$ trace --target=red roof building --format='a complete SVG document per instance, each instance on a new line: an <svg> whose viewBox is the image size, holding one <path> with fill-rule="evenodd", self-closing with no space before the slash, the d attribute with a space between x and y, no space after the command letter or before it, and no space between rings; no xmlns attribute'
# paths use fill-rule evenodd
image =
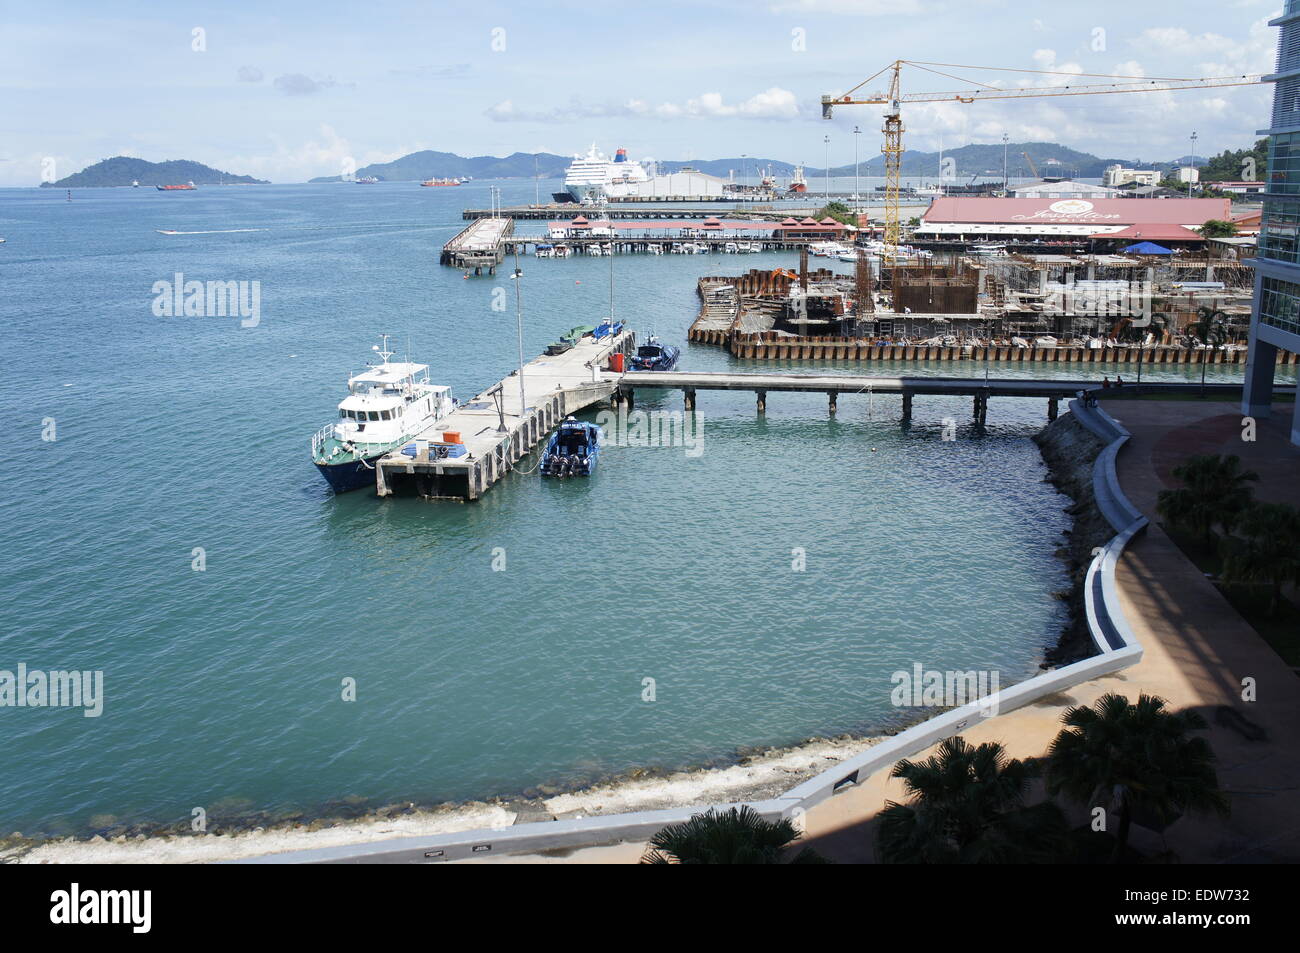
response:
<svg viewBox="0 0 1300 953"><path fill-rule="evenodd" d="M1114 236L1140 226L1144 233L1173 226L1194 230L1211 219L1230 220L1231 201L1227 199L1031 199L976 197L941 197L934 199L916 231L917 238L1101 238ZM1142 239L1160 240L1146 233ZM1182 235L1176 230L1169 235Z"/></svg>
<svg viewBox="0 0 1300 953"><path fill-rule="evenodd" d="M1205 239L1198 233L1181 225L1139 224L1119 231L1094 234L1090 238L1138 242L1144 241L1161 242L1187 242L1192 241L1201 242Z"/></svg>

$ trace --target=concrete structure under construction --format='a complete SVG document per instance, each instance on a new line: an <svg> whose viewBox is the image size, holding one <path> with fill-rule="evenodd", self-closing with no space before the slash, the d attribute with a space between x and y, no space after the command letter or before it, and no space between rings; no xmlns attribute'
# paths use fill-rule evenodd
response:
<svg viewBox="0 0 1300 953"><path fill-rule="evenodd" d="M1271 416L1275 369L1279 352L1300 353L1300 178L1290 173L1300 161L1300 113L1295 110L1300 97L1300 0L1287 0L1283 15L1269 22L1281 28L1276 73L1266 78L1276 84L1270 129L1260 131L1269 137L1268 186L1263 198L1263 217L1257 255L1253 260L1256 275L1254 305L1249 334L1249 353L1241 413L1253 417ZM1300 401L1296 403L1290 434L1292 442L1300 445Z"/></svg>

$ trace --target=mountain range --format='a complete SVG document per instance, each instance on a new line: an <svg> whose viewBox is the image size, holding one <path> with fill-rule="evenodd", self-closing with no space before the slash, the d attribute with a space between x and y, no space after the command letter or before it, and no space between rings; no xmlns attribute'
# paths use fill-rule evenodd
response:
<svg viewBox="0 0 1300 953"><path fill-rule="evenodd" d="M433 178L516 179L560 179L573 159L552 153L513 153L505 157L487 156L464 157L450 152L421 150L386 163L371 164L356 170L356 177L374 177L382 181L421 181ZM128 186L137 181L143 186L193 181L197 185L236 184L265 184L263 180L218 170L197 162L177 160L156 163L120 156L99 161L83 170L52 183L42 183L42 187ZM1041 142L1008 143L1005 148L1007 175L1019 178L1036 174L1099 178L1107 166L1117 163L1166 171L1188 162L1187 156L1161 161L1103 158L1058 144ZM941 159L953 161L952 176L961 179L982 175L999 176L1003 171L1004 148L1003 144L968 144L942 152L904 151L902 159L902 174L910 177L939 178ZM797 166L785 160L747 156L704 160L658 162L660 172L673 172L687 167L724 178L731 175L755 177L764 169L781 179L789 178ZM873 145L857 166L860 176L879 176L884 174L884 158ZM853 163L830 168L832 177L854 176ZM810 184L827 173L825 169L805 165L804 172ZM313 183L342 181L342 175L312 178ZM1237 153L1223 153L1227 165L1235 164ZM1198 164L1214 163L1207 156L1199 156Z"/></svg>

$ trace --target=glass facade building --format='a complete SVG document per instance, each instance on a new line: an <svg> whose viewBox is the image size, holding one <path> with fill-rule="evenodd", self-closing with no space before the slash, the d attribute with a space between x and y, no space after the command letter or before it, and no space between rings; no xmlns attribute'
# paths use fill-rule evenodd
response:
<svg viewBox="0 0 1300 953"><path fill-rule="evenodd" d="M1265 78L1274 84L1274 100L1270 128L1259 133L1269 138L1269 160L1257 257L1253 261L1256 270L1254 310L1252 316L1242 413L1254 417L1270 417L1275 370L1279 349L1300 353L1300 0L1287 0L1283 14L1270 23L1280 28L1275 74ZM1293 410L1290 440L1300 446L1300 399Z"/></svg>

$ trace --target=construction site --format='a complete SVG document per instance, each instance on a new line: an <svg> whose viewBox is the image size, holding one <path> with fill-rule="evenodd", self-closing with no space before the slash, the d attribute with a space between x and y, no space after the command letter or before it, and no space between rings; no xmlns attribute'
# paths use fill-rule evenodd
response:
<svg viewBox="0 0 1300 953"><path fill-rule="evenodd" d="M737 357L788 360L906 360L981 359L1023 361L1186 363L1244 363L1254 272L1245 264L1222 260L1111 255L1013 255L990 259L960 255L895 265L859 258L851 275L811 266L805 249L797 272L781 268L699 279L700 310L687 335L690 341L722 347ZM1278 357L1294 363L1293 354Z"/></svg>

